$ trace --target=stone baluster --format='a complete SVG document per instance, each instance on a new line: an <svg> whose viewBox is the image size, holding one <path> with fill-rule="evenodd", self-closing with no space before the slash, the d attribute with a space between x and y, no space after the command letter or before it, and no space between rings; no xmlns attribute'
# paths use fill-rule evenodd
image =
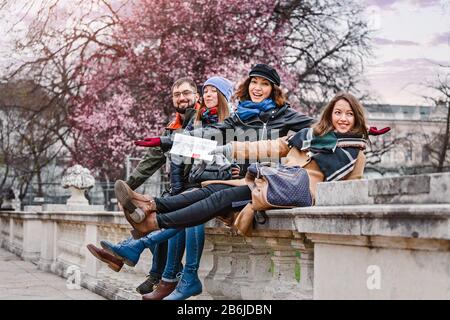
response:
<svg viewBox="0 0 450 320"><path fill-rule="evenodd" d="M251 246L247 243L245 238L241 236L232 236L228 239L231 243L231 268L230 272L226 277L223 283L224 284L222 292L229 299L235 300L242 299L241 289L249 286L250 280L249 278L251 261L250 262L249 256L251 252Z"/></svg>
<svg viewBox="0 0 450 320"><path fill-rule="evenodd" d="M204 247L199 268L198 275L203 285L208 274L212 271L214 263L214 244L209 236L205 238ZM212 299L212 297L207 290L203 290L202 294L197 297L198 300L208 300Z"/></svg>
<svg viewBox="0 0 450 320"><path fill-rule="evenodd" d="M57 253L57 222L50 220L42 220L42 229L41 246L40 257L38 265L39 269L46 271L50 271L54 272L54 265L56 261Z"/></svg>
<svg viewBox="0 0 450 320"><path fill-rule="evenodd" d="M42 225L41 221L37 219L36 214L27 213L27 215L34 215L34 217L28 217L23 220L22 258L27 261L38 261L40 256L40 246L42 231Z"/></svg>
<svg viewBox="0 0 450 320"><path fill-rule="evenodd" d="M263 292L262 299L273 300L279 300L290 299L298 288L298 284L295 278L296 254L294 249L291 243L292 239L282 238L268 238L267 243L274 252L272 257L273 267L273 273L271 281L268 283Z"/></svg>
<svg viewBox="0 0 450 320"><path fill-rule="evenodd" d="M10 214L9 223L9 240L8 247L9 245L9 249L11 252L13 248L14 234L14 219L13 219Z"/></svg>
<svg viewBox="0 0 450 320"><path fill-rule="evenodd" d="M93 244L97 244L98 238L98 226L95 224L87 224L85 231L85 244L84 242L83 247L85 258L85 272L89 275L93 277L97 277L97 272L99 269L99 260L92 255L92 254L87 251L86 245L90 243Z"/></svg>
<svg viewBox="0 0 450 320"><path fill-rule="evenodd" d="M214 246L212 251L213 259L213 266L210 272L205 278L204 287L208 293L214 299L228 299L223 293L223 288L226 277L231 271L231 262L232 260L230 255L232 250L228 236L214 235L208 235Z"/></svg>
<svg viewBox="0 0 450 320"><path fill-rule="evenodd" d="M271 258L272 254L271 249L268 245L266 239L261 237L248 237L246 239L251 248L249 255L250 262L249 273L249 280L247 285L241 287L241 297L245 300L258 300L262 299L263 291L268 282L270 281L272 276L270 271L271 265Z"/></svg>
<svg viewBox="0 0 450 320"><path fill-rule="evenodd" d="M297 262L300 266L300 283L298 284L298 288L294 293L293 298L301 300L308 300L313 299L313 290L314 268L314 248L313 244L310 240L305 238L305 236L300 234L294 235L295 240L292 240L292 247L300 252L300 257L297 258Z"/></svg>

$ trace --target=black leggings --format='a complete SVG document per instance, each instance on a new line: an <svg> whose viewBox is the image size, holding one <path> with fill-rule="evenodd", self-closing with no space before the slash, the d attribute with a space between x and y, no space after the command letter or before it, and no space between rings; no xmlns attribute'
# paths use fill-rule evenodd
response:
<svg viewBox="0 0 450 320"><path fill-rule="evenodd" d="M232 203L251 199L251 192L247 185L236 187L220 184L213 184L203 188L187 192L174 196L162 198L155 198L158 213L157 218L158 224L160 228L182 228L195 226L206 222L217 216L224 214L232 209Z"/></svg>

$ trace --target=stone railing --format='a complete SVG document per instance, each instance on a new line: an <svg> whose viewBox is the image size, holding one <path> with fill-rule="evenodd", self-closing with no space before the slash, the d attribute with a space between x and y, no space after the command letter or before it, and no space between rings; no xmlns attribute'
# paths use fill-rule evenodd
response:
<svg viewBox="0 0 450 320"><path fill-rule="evenodd" d="M196 299L450 299L450 173L319 184L316 207L268 211L269 220L266 224L257 226L252 237L242 237L233 234L218 221L210 221L207 226L207 236L200 270L205 292ZM106 239L117 242L128 236L129 228L121 213L103 212L0 212L0 244L28 260L35 261L40 268L67 277L71 266L79 267L82 285L109 298L140 298L133 290L144 278L150 266L150 255L147 251L135 268L124 267L120 273L115 273L89 254L84 245Z"/></svg>

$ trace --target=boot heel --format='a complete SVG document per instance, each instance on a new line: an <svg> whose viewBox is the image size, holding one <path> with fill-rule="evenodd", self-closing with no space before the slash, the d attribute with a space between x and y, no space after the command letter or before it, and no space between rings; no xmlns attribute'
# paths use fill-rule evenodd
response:
<svg viewBox="0 0 450 320"><path fill-rule="evenodd" d="M136 223L140 223L145 219L145 215L144 211L140 208L136 208L133 213L130 214L130 218Z"/></svg>

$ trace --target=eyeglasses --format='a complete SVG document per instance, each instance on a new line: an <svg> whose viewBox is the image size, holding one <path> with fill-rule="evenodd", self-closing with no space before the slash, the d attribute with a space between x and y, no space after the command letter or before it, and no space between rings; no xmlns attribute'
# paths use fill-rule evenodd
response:
<svg viewBox="0 0 450 320"><path fill-rule="evenodd" d="M182 95L186 97L187 97L193 94L194 92L189 90L185 90L181 92L174 92L172 96L177 99Z"/></svg>

